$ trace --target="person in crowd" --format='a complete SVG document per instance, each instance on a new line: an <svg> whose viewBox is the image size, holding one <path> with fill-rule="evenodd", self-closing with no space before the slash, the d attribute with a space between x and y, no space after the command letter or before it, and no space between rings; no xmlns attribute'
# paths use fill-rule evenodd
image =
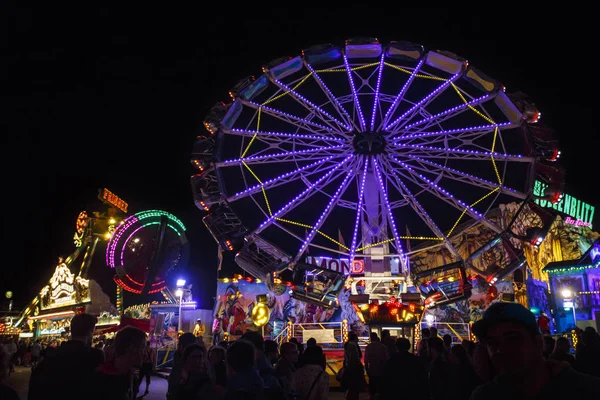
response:
<svg viewBox="0 0 600 400"><path fill-rule="evenodd" d="M107 340L106 344L103 349L105 361L111 361L114 355L114 339L112 338Z"/></svg>
<svg viewBox="0 0 600 400"><path fill-rule="evenodd" d="M293 380L296 369L295 365L298 363L299 354L298 349L296 344L292 342L285 342L281 344L280 351L280 357L275 368L276 375L280 382L284 392L288 398L292 398L292 394Z"/></svg>
<svg viewBox="0 0 600 400"><path fill-rule="evenodd" d="M133 400L136 395L136 390L134 376L134 370L142 364L145 349L147 341L146 333L135 327L127 326L118 331L115 337L114 346L115 350L113 359L102 364L96 369L95 379L92 385L87 388L87 394L79 399L103 400Z"/></svg>
<svg viewBox="0 0 600 400"><path fill-rule="evenodd" d="M267 359L273 367L276 363L279 357L279 351L278 347L277 342L276 342L272 340L265 340L264 343L264 352Z"/></svg>
<svg viewBox="0 0 600 400"><path fill-rule="evenodd" d="M29 383L28 400L47 399L49 393L61 393L61 399L82 399L89 395L95 369L105 361L103 352L91 347L94 329L98 318L89 314L76 314L72 319L70 329L71 339L56 348L53 353L47 353L46 357L33 368Z"/></svg>
<svg viewBox="0 0 600 400"><path fill-rule="evenodd" d="M18 349L17 345L14 340L9 338L9 339L5 341L4 346L4 348L6 356L5 356L8 360L9 371L8 372L9 375L14 372L15 368L15 364L16 356Z"/></svg>
<svg viewBox="0 0 600 400"><path fill-rule="evenodd" d="M570 354L571 345L569 341L566 337L560 337L556 339L555 347L553 351L548 358L549 359L568 362L574 369L575 365L575 357Z"/></svg>
<svg viewBox="0 0 600 400"><path fill-rule="evenodd" d="M179 337L175 354L174 354L172 367L168 378L168 382L167 397L171 398L174 394L177 386L181 380L181 376L183 365L183 353L188 346L196 343L196 337L190 332L186 332Z"/></svg>
<svg viewBox="0 0 600 400"><path fill-rule="evenodd" d="M469 398L473 390L482 383L473 366L470 358L465 347L461 344L451 346L449 353L449 360L451 374L450 378L449 393L448 400L465 400Z"/></svg>
<svg viewBox="0 0 600 400"><path fill-rule="evenodd" d="M348 342L345 343L344 348L344 352L343 373L341 377L341 386L346 392L346 400L358 400L360 393L363 392L366 387L366 382L364 374L364 366L361 360L362 358L362 354L358 342L358 337L355 332L350 332L348 338Z"/></svg>
<svg viewBox="0 0 600 400"><path fill-rule="evenodd" d="M577 372L566 363L543 359L543 339L534 315L526 308L518 303L500 302L491 305L484 313L482 319L473 324L473 333L485 344L498 374L493 380L476 387L471 396L471 400L541 399L548 400L571 398L581 400L600 399L600 379Z"/></svg>
<svg viewBox="0 0 600 400"><path fill-rule="evenodd" d="M386 361L389 359L389 354L386 346L381 341L376 332L371 332L370 337L371 341L365 350L364 363L369 379L368 386L370 397L373 400L380 394L380 381L383 374Z"/></svg>
<svg viewBox="0 0 600 400"><path fill-rule="evenodd" d="M292 388L298 399L307 400L324 400L328 398L329 386L329 376L325 370L326 366L326 359L322 347L315 345L307 346L303 356L303 366L296 370L294 374L293 384Z"/></svg>
<svg viewBox="0 0 600 400"><path fill-rule="evenodd" d="M543 311L537 321L538 326L542 334L548 335L551 333L550 330L550 319L546 313L544 312Z"/></svg>
<svg viewBox="0 0 600 400"><path fill-rule="evenodd" d="M34 369L37 365L40 360L41 354L41 345L39 340L37 340L30 346L29 353L30 351L30 356L31 368Z"/></svg>
<svg viewBox="0 0 600 400"><path fill-rule="evenodd" d="M464 347L468 355L471 360L474 354L475 346L475 342L474 342L470 340L464 339L461 343L463 347Z"/></svg>
<svg viewBox="0 0 600 400"><path fill-rule="evenodd" d="M451 347L452 349L452 336L449 334L444 334L442 338L444 345L445 354L447 359L449 358Z"/></svg>
<svg viewBox="0 0 600 400"><path fill-rule="evenodd" d="M422 358L422 359L427 365L429 361L429 340L431 336L431 332L429 328L423 328L421 331L421 339L418 344L417 351L417 355Z"/></svg>
<svg viewBox="0 0 600 400"><path fill-rule="evenodd" d="M195 400L196 398L209 399L216 396L213 387L213 381L211 377L210 368L206 348L198 344L193 344L186 347L182 357L183 364L181 380L177 386L174 398L176 400Z"/></svg>
<svg viewBox="0 0 600 400"><path fill-rule="evenodd" d="M209 351L208 356L210 365L211 365L214 375L215 383L220 386L224 388L226 387L227 381L226 363L225 358L226 352L225 348L218 346L213 346Z"/></svg>
<svg viewBox="0 0 600 400"><path fill-rule="evenodd" d="M428 329L430 329L430 338L437 338L438 336L438 329L436 327L432 326Z"/></svg>
<svg viewBox="0 0 600 400"><path fill-rule="evenodd" d="M447 359L443 340L436 336L429 339L430 360L429 367L429 387L432 400L439 400L446 399L446 395L449 389L452 384L450 376L451 374L451 369Z"/></svg>
<svg viewBox="0 0 600 400"><path fill-rule="evenodd" d="M554 351L555 345L555 339L552 337L544 334L543 339L543 358L548 359L550 354Z"/></svg>
<svg viewBox="0 0 600 400"><path fill-rule="evenodd" d="M265 355L264 346L264 339L260 333L253 331L247 331L242 335L241 339L252 343L255 347L255 356L256 368L257 368L266 388L268 388L276 390L282 388L275 374L275 370Z"/></svg>
<svg viewBox="0 0 600 400"><path fill-rule="evenodd" d="M258 371L255 367L255 348L254 344L245 340L237 340L230 345L226 352L226 367L228 377L226 399L229 400L247 399L258 400L264 398L264 383Z"/></svg>
<svg viewBox="0 0 600 400"><path fill-rule="evenodd" d="M313 346L317 346L317 342L316 339L311 337L311 338L308 339L306 343L307 348Z"/></svg>
<svg viewBox="0 0 600 400"><path fill-rule="evenodd" d="M576 352L576 369L580 372L588 374L596 377L600 377L600 336L593 327L586 327L581 336L581 342Z"/></svg>
<svg viewBox="0 0 600 400"><path fill-rule="evenodd" d="M149 388L151 381L151 376L153 371L155 367L156 359L154 350L150 346L150 341L147 341L146 346L144 350L143 356L143 360L139 372L139 384L141 385L145 378L146 386L144 394L145 395L149 393Z"/></svg>
<svg viewBox="0 0 600 400"><path fill-rule="evenodd" d="M398 351L398 349L396 345L396 343L391 337L390 331L386 329L384 329L383 331L382 329L382 334L381 343L382 343L387 347L388 353L390 356L394 353Z"/></svg>
<svg viewBox="0 0 600 400"><path fill-rule="evenodd" d="M422 358L410 353L411 345L409 339L401 337L396 340L397 351L392 353L389 360L385 363L384 373L381 379L381 383L380 400L397 400L400 392L403 398L412 399L421 398L423 395L423 390L428 386L428 373Z"/></svg>
<svg viewBox="0 0 600 400"><path fill-rule="evenodd" d="M8 355L5 351L4 346L0 345L0 399L5 400L20 400L18 393L11 387L4 383L9 374L9 364Z"/></svg>

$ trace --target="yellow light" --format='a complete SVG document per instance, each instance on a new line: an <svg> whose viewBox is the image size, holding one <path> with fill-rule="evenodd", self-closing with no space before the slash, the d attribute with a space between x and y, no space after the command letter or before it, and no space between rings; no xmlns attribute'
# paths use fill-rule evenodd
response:
<svg viewBox="0 0 600 400"><path fill-rule="evenodd" d="M269 310L267 306L263 303L257 303L253 308L251 313L251 317L255 325L259 327L263 326L267 324L269 320Z"/></svg>
<svg viewBox="0 0 600 400"><path fill-rule="evenodd" d="M109 224L114 225L116 222L117 221L113 218L110 218L109 220Z"/></svg>
<svg viewBox="0 0 600 400"><path fill-rule="evenodd" d="M112 236L113 235L109 232L108 231L105 235L105 237L107 240L111 238Z"/></svg>

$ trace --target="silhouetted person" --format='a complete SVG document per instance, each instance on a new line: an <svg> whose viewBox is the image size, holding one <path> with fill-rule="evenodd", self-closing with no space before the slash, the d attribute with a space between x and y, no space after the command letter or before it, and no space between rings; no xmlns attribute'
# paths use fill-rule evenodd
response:
<svg viewBox="0 0 600 400"><path fill-rule="evenodd" d="M571 346L569 340L564 337L559 337L556 341L554 351L549 355L549 359L568 362L572 366L570 367L575 367L575 357L570 354L570 350Z"/></svg>
<svg viewBox="0 0 600 400"><path fill-rule="evenodd" d="M577 372L566 363L543 359L543 339L533 313L518 303L501 302L493 304L484 312L482 319L476 322L473 327L473 332L486 346L498 374L493 380L475 388L470 400L542 399L549 400L577 399L582 400L596 400L600 398L600 379Z"/></svg>
<svg viewBox="0 0 600 400"><path fill-rule="evenodd" d="M426 367L421 358L410 353L411 343L407 338L397 338L396 343L397 351L392 353L390 359L386 362L383 375L381 379L382 385L380 395L380 400L395 400L400 398L413 399L421 398L427 387L428 376Z"/></svg>
<svg viewBox="0 0 600 400"><path fill-rule="evenodd" d="M71 339L50 353L32 370L28 393L28 400L47 400L49 393L60 393L63 400L87 398L92 390L92 384L95 369L104 362L104 353L100 350L91 347L94 329L98 319L90 314L78 314L72 318L70 327Z"/></svg>

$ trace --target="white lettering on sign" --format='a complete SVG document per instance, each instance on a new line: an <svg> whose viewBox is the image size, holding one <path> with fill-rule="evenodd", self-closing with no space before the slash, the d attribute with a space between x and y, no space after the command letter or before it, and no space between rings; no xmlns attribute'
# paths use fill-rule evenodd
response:
<svg viewBox="0 0 600 400"><path fill-rule="evenodd" d="M306 256L306 263L311 264L324 269L328 269L333 271L342 273L346 275L351 274L360 274L364 272L364 264L362 260L354 260L352 264L352 269L350 266L349 259L336 259L328 257L320 257Z"/></svg>
<svg viewBox="0 0 600 400"><path fill-rule="evenodd" d="M589 222L585 222L580 220L576 220L570 217L566 217L565 222L565 223L577 226L580 226L591 227L591 223Z"/></svg>
<svg viewBox="0 0 600 400"><path fill-rule="evenodd" d="M302 340L305 344L310 338L314 338L318 344L325 343L337 343L334 333L334 329L303 329L302 332L303 336Z"/></svg>

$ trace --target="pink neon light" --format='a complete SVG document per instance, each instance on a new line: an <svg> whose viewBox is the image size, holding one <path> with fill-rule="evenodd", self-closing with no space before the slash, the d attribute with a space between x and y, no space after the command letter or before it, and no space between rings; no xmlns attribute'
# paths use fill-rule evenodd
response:
<svg viewBox="0 0 600 400"><path fill-rule="evenodd" d="M591 225L591 223L582 221L583 220L576 220L570 217L566 217L565 221L564 221L565 223L577 226L581 226L590 227Z"/></svg>

